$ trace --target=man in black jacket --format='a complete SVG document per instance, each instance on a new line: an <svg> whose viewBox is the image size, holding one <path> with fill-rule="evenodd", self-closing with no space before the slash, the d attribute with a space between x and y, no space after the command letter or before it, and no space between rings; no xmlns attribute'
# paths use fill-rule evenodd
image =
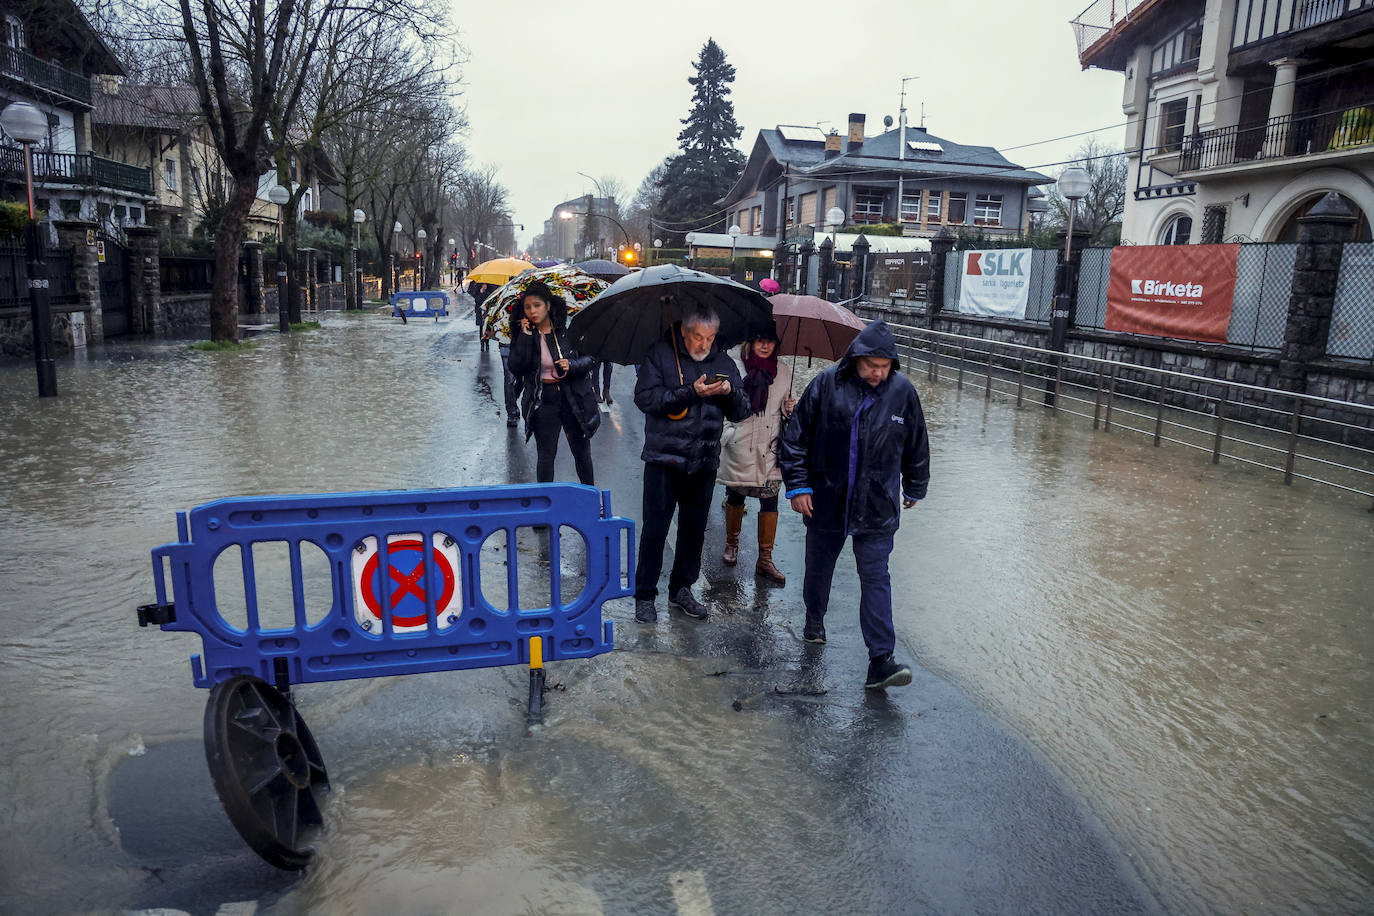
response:
<svg viewBox="0 0 1374 916"><path fill-rule="evenodd" d="M690 591L698 578L706 524L719 461L720 439L725 418L741 421L751 413L734 361L715 344L719 320L712 311L695 311L650 348L639 367L634 402L645 415L643 518L636 573L636 621L649 624L657 620L655 601L668 530L675 510L679 518L674 560L669 579L669 603L694 619L707 619L709 611Z"/></svg>
<svg viewBox="0 0 1374 916"><path fill-rule="evenodd" d="M824 371L808 385L784 434L778 453L787 495L794 509L804 516L807 529L803 596L807 616L802 636L810 643L825 644L824 622L835 564L847 537L851 537L861 586L860 625L870 658L865 687L878 689L911 683L911 669L894 661L895 637L888 563L902 508L910 509L926 495L929 477L929 447L924 417L916 389L899 371L895 341L888 326L879 319L862 331L836 366Z"/></svg>

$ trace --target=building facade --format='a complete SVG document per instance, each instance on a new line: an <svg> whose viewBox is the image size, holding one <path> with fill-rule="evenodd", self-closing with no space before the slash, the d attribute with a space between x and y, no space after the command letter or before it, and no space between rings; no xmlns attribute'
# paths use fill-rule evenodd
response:
<svg viewBox="0 0 1374 916"><path fill-rule="evenodd" d="M1293 241L1298 219L1328 191L1336 191L1360 212L1355 238L1369 240L1374 193L1374 0L1097 0L1074 21L1081 66L1113 70L1124 74L1123 111L1127 117L1125 148L1131 172L1121 237L1135 244L1216 243L1226 241Z"/></svg>
<svg viewBox="0 0 1374 916"><path fill-rule="evenodd" d="M933 237L943 227L964 228L994 237L1019 235L1027 230L1029 189L1053 179L1012 163L991 147L963 145L931 134L922 127L891 128L874 137L865 136L865 114L850 114L847 134L824 134L818 128L783 125L759 132L740 179L719 204L729 210L731 224L739 226L743 236L763 237L752 244L771 245L829 230L824 217L835 206L844 212L844 227L901 222L905 235Z"/></svg>

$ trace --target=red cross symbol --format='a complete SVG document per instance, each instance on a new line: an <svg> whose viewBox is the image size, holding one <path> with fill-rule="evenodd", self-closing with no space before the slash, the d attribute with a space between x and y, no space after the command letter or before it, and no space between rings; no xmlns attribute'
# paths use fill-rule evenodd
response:
<svg viewBox="0 0 1374 916"><path fill-rule="evenodd" d="M394 612L400 601L409 594L419 601L420 613L407 616L392 616L393 626L404 627L423 626L427 619L424 605L428 592L419 584L424 576L425 565L423 559L424 544L420 540L409 539L388 543L388 573L395 586L391 593L390 610ZM379 553L375 553L366 561L361 576L361 590L364 602L374 618L381 620L380 581L376 579L379 563ZM455 590L455 575L448 558L435 547L432 552L435 567L442 579L441 593L435 603L436 614L442 614L447 608ZM413 553L418 555L414 568L408 573L401 572L394 563L405 553Z"/></svg>

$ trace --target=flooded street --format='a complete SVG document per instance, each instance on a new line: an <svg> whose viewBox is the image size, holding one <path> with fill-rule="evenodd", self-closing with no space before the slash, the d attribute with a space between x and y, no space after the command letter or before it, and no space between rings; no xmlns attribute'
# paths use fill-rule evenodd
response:
<svg viewBox="0 0 1374 916"><path fill-rule="evenodd" d="M171 907L202 914L245 901L272 913L1264 912L1356 913L1374 911L1374 539L1367 505L1313 485L1297 485L1061 417L917 379L933 443L931 496L905 518L892 559L899 655L920 662L911 688L866 694L853 561L841 558L824 649L800 641L801 523L785 514L776 558L790 580L782 590L754 584L752 516L737 569L721 567L722 515L713 507L700 595L728 610L701 624L664 612L655 627L636 626L629 600L607 604L618 650L589 661L551 663L546 726L525 734L526 671L518 667L301 686L294 695L322 750L333 782L314 866L296 875L264 865L230 828L208 778L200 736L206 693L192 687L187 659L200 639L136 627L134 606L153 600L149 549L176 538L174 512L227 495L460 486L533 480L535 450L502 422L498 354L480 354L470 313L445 322L402 325L376 316L327 318L321 332L264 339L248 353L200 353L176 342L117 343L59 363L60 399L36 400L30 363L0 363L0 640L7 664L0 666L0 912L76 912ZM592 444L599 485L612 491L615 512L639 521L642 419L632 405L632 370L615 369L615 403ZM565 446L558 476L574 480Z"/></svg>

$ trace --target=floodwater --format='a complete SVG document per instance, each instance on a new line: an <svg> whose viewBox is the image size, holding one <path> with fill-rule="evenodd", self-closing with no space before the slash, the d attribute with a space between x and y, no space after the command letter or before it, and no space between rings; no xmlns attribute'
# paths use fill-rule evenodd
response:
<svg viewBox="0 0 1374 916"><path fill-rule="evenodd" d="M607 605L619 648L592 661L551 663L547 724L526 734L524 670L502 669L300 686L295 697L322 748L333 782L314 866L297 875L263 865L229 827L210 786L200 739L205 692L192 688L188 660L199 639L135 626L134 606L153 600L149 548L175 539L174 512L221 496L488 484L533 479L533 451L498 415L499 361L478 352L470 318L403 326L368 316L326 319L325 329L238 353L199 353L178 342L117 343L59 363L61 398L38 402L29 363L0 363L0 691L0 912L77 912L172 907L192 912L520 913L785 912L1368 912L1374 909L1374 626L1374 519L1358 501L1123 435L1093 432L1088 422L916 380L926 405L934 450L931 496L904 520L893 561L900 654L919 663L913 687L865 696L855 574L841 561L824 650L800 643L801 526L784 517L777 562L790 576L786 589L755 587L751 513L739 568L719 566L720 516L714 509L701 591L719 610L705 625L664 612L655 628L634 625L628 601ZM594 442L599 484L612 490L616 512L638 519L640 419L630 403L630 370L617 369L614 404Z"/></svg>

